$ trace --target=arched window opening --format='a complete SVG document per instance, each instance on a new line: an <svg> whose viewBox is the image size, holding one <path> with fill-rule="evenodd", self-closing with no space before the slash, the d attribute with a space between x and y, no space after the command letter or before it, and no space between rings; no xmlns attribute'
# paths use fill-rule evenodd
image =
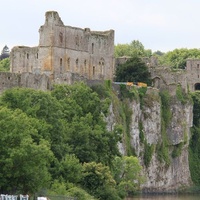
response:
<svg viewBox="0 0 200 200"><path fill-rule="evenodd" d="M200 83L196 83L195 86L195 90L200 90Z"/></svg>
<svg viewBox="0 0 200 200"><path fill-rule="evenodd" d="M99 62L100 71L101 75L104 75L104 59L102 57L101 60Z"/></svg>
<svg viewBox="0 0 200 200"><path fill-rule="evenodd" d="M38 54L37 52L36 57L38 60Z"/></svg>
<svg viewBox="0 0 200 200"><path fill-rule="evenodd" d="M27 52L27 59L29 59L29 54Z"/></svg>

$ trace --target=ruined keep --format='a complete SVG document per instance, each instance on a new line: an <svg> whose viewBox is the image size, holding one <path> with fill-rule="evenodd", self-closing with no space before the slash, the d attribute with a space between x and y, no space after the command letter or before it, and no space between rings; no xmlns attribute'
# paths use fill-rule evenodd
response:
<svg viewBox="0 0 200 200"><path fill-rule="evenodd" d="M71 82L67 79L71 78L72 74L77 74L91 80L101 80L108 79L112 80L114 71L114 31L112 30L102 32L98 31L92 31L88 28L83 29L64 25L57 12L53 11L46 12L45 24L39 28L40 37L39 42L39 46L35 47L16 46L12 49L10 57L11 62L10 69L12 73L18 73L29 72L35 74L45 74L57 83L62 82Z"/></svg>

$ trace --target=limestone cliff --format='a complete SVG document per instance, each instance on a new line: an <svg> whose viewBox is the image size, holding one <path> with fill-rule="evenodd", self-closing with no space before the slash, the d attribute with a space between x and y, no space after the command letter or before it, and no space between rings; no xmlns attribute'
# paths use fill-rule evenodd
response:
<svg viewBox="0 0 200 200"><path fill-rule="evenodd" d="M126 138L127 130L125 131L122 142L119 147L122 154L130 154L127 149L129 144L134 151L134 154L138 157L143 167L143 172L146 177L146 181L142 188L144 192L175 192L188 186L191 184L191 180L189 168L188 153L188 149L190 134L190 127L192 126L193 112L193 107L191 101L189 100L182 102L178 99L176 95L172 95L167 91L169 99L167 103L161 98L160 91L154 88L148 88L142 99L138 100L138 98L129 99L126 103L128 105L127 109L132 113L130 123L128 123L129 129L129 143ZM118 114L119 110L115 108L120 106L113 105L117 102L112 102L110 109L110 116L107 117L108 127L111 130L116 123L120 123L119 116L123 114ZM125 121L121 118L121 124L124 126ZM126 101L121 101L123 107L125 102ZM165 102L168 107L165 107Z"/></svg>

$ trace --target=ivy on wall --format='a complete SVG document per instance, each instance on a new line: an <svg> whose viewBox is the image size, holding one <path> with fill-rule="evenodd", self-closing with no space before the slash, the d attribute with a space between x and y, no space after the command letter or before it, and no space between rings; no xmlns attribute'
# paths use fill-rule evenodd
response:
<svg viewBox="0 0 200 200"><path fill-rule="evenodd" d="M168 167L170 164L169 146L169 142L168 140L166 131L169 124L171 120L172 116L172 114L170 108L171 97L168 91L166 90L160 92L161 102L161 118L162 116L161 123L161 130L162 142L159 144L158 144L156 148L157 150L158 160L159 158L160 162L165 162Z"/></svg>

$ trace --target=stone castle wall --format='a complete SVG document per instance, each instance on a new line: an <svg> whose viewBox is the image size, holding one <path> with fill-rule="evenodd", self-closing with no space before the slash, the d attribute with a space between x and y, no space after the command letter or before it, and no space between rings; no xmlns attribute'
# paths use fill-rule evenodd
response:
<svg viewBox="0 0 200 200"><path fill-rule="evenodd" d="M11 72L17 73L28 72L39 74L45 73L46 74L53 79L57 79L64 74L69 72L78 74L92 80L99 79L101 80L108 79L112 80L114 71L114 30L104 31L92 31L88 28L83 29L64 25L57 12L51 11L46 13L45 24L38 29L40 34L39 47L27 47L19 46L12 49L10 57L11 61Z"/></svg>
<svg viewBox="0 0 200 200"><path fill-rule="evenodd" d="M90 80L90 81L83 76L81 76L78 74L69 72L64 74L58 78L54 80L50 79L52 78L50 77L45 74L35 74L28 72L19 73L5 72L0 72L0 94L7 89L16 87L20 87L31 88L44 91L51 90L53 86L53 84L72 84L76 82L82 82L95 84L103 81L99 80Z"/></svg>
<svg viewBox="0 0 200 200"><path fill-rule="evenodd" d="M44 74L38 74L38 75L26 72L20 74L8 72L1 72L0 75L0 93L1 93L7 89L15 87L24 87L36 89L43 90L47 90L51 88L51 82L48 76Z"/></svg>
<svg viewBox="0 0 200 200"><path fill-rule="evenodd" d="M200 59L188 59L186 63L186 67L187 68L183 69L174 70L169 67L167 67L159 66L156 58L154 57L150 57L152 58L143 58L143 60L147 65L148 66L151 77L153 79L153 83L152 86L157 88L161 90L166 89L170 91L173 96L176 92L176 87L177 85L181 85L185 92L193 92L196 90L200 90ZM116 64L116 68L120 65L126 62L126 61L131 58L129 57L123 56L125 57L117 58L115 62Z"/></svg>
<svg viewBox="0 0 200 200"><path fill-rule="evenodd" d="M46 12L44 25L41 26L39 30L40 35L39 46L33 47L18 46L13 48L10 55L10 60L11 64L10 69L11 72L20 74L27 73L31 73L37 77L39 75L46 74L53 83L65 83L70 84L74 82L74 80L103 80L107 79L112 80L114 77L114 72L116 67L130 59L130 57L125 57L114 59L114 30L104 31L92 31L88 28L83 29L69 26L65 26L57 12L53 11ZM153 81L153 86L161 90L164 89L168 89L172 94L176 92L176 85L179 83L186 92L191 91L200 90L200 59L188 59L187 62L186 69L182 70L173 71L168 67L159 67L155 57L142 59L147 63ZM10 80L4 80L4 82L9 81Z"/></svg>

